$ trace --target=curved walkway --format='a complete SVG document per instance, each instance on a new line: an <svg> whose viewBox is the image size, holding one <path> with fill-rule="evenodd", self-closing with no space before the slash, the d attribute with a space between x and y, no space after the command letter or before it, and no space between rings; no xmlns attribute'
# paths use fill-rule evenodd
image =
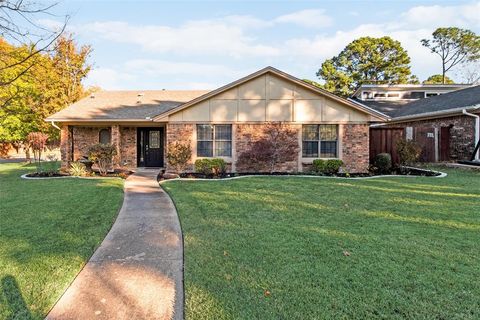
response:
<svg viewBox="0 0 480 320"><path fill-rule="evenodd" d="M156 178L159 170L140 170L125 181L125 193L123 205L112 228L100 246L48 315L46 319L183 319L183 246L180 226L175 207L169 196L160 188Z"/></svg>

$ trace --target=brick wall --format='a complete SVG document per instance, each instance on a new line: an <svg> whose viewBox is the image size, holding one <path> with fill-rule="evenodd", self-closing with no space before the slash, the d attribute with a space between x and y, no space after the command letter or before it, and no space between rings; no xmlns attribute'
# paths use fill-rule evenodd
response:
<svg viewBox="0 0 480 320"><path fill-rule="evenodd" d="M60 140L61 164L61 167L64 169L68 168L70 160L71 160L71 142L70 127L68 126L63 126L61 127Z"/></svg>
<svg viewBox="0 0 480 320"><path fill-rule="evenodd" d="M342 151L342 159L345 165L346 170L351 173L362 173L368 171L369 161L369 124L345 124L343 127L341 153Z"/></svg>
<svg viewBox="0 0 480 320"><path fill-rule="evenodd" d="M69 130L71 128L73 132L74 149L73 156L73 161L78 161L84 156L88 156L88 149L91 145L99 143L99 131L106 128L111 128L112 135L111 143L117 145L117 149L118 154L115 158L115 167L120 167L135 168L137 164L137 152L136 131L136 127L96 127L74 126L63 126L61 132L61 141L60 145L62 164L62 168L68 168L69 163L71 160L71 137Z"/></svg>
<svg viewBox="0 0 480 320"><path fill-rule="evenodd" d="M121 154L120 162L121 166L129 168L135 168L137 165L137 132L136 127L121 127L120 130L121 141L120 142L120 156Z"/></svg>
<svg viewBox="0 0 480 320"><path fill-rule="evenodd" d="M91 145L99 143L99 132L101 129L110 128L108 127L87 127L73 126L73 139L74 147L73 160L77 161L83 158L83 156L88 156L88 149Z"/></svg>
<svg viewBox="0 0 480 320"><path fill-rule="evenodd" d="M267 124L236 124L234 130L234 138L233 136L235 148L234 153L234 160L238 159L241 153L242 153L249 149L252 143L261 139L264 135L263 131ZM291 161L284 162L278 165L275 171L282 172L298 172L299 164L300 159L296 155L295 160ZM289 128L295 130L297 138L301 130L301 125L293 124L295 125L288 125ZM237 168L237 171L242 172L252 172L254 169L247 167L243 168ZM266 167L259 170L265 172L270 171L270 168Z"/></svg>
<svg viewBox="0 0 480 320"><path fill-rule="evenodd" d="M167 124L166 129L166 144L164 149L164 153L165 165L167 171L174 171L174 169L169 166L167 157L166 156L169 144L176 141L186 143L191 143L192 147L192 154L194 151L193 141L194 135L194 130L195 124ZM189 171L193 171L193 159L185 170Z"/></svg>
<svg viewBox="0 0 480 320"><path fill-rule="evenodd" d="M392 124L391 126L398 127L414 127L436 128L440 130L441 127L450 127L450 158L453 160L465 160L470 158L475 146L474 139L475 141L475 118L464 116L453 116L455 117L450 117L417 121L396 124Z"/></svg>

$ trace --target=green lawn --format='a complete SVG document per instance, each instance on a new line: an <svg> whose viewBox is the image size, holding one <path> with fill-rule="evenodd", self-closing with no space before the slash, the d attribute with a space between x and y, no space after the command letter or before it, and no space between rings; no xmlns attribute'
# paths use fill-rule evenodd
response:
<svg viewBox="0 0 480 320"><path fill-rule="evenodd" d="M0 164L0 319L42 319L74 278L103 239L115 219L123 197L122 188L123 182L118 179L87 180L83 179L27 180L19 178L22 173L32 171L33 167L20 164Z"/></svg>
<svg viewBox="0 0 480 320"><path fill-rule="evenodd" d="M186 316L190 319L364 319L379 318L402 319L480 319L480 173L447 169L448 178L387 178L366 180L324 179L293 177L259 177L228 181L174 181L163 184L177 205L184 234L185 254Z"/></svg>

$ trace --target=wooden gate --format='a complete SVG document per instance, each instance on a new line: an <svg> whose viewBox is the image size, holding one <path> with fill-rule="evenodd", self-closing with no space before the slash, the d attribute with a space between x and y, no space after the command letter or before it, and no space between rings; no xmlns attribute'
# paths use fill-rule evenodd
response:
<svg viewBox="0 0 480 320"><path fill-rule="evenodd" d="M415 127L414 130L414 139L422 149L419 161L424 162L433 162L437 161L437 152L436 148L437 144L437 128L419 127Z"/></svg>
<svg viewBox="0 0 480 320"><path fill-rule="evenodd" d="M404 128L370 128L370 162L373 162L375 156L381 153L390 153L392 157L392 163L397 164L399 163L399 159L397 150L396 145L398 140L402 140L404 136Z"/></svg>
<svg viewBox="0 0 480 320"><path fill-rule="evenodd" d="M440 161L449 161L450 159L450 127L441 127L440 130Z"/></svg>

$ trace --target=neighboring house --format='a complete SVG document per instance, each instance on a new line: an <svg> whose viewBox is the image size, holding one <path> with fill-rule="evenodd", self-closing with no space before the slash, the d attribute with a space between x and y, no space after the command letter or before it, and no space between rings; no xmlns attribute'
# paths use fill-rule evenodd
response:
<svg viewBox="0 0 480 320"><path fill-rule="evenodd" d="M403 128L405 139L418 141L423 146L423 160L427 162L457 160L470 160L476 144L479 140L480 128L479 118L480 114L480 86L478 85L424 99L420 99L406 104L391 114L387 127Z"/></svg>
<svg viewBox="0 0 480 320"><path fill-rule="evenodd" d="M416 84L381 85L363 84L353 94L351 99L389 116L393 116L396 111L400 109L405 105L413 101L432 97L461 89L467 88L471 86L470 84Z"/></svg>
<svg viewBox="0 0 480 320"><path fill-rule="evenodd" d="M199 91L100 91L47 118L52 124L61 126L61 150L63 167L87 155L88 146L99 142L112 143L117 149L117 155L114 160L115 167L169 167L165 160L166 146L175 141L183 141L191 143L193 154L191 162L203 157L221 157L229 163L229 170L235 172L238 156L248 148L250 142L258 138L268 122L282 122L294 129L298 140L299 151L295 161L283 164L282 170L292 172L302 171L317 158L337 158L342 159L348 172L366 172L369 164L369 127L371 123L386 121L386 116L370 108L339 97L274 68L268 67L211 92Z"/></svg>

